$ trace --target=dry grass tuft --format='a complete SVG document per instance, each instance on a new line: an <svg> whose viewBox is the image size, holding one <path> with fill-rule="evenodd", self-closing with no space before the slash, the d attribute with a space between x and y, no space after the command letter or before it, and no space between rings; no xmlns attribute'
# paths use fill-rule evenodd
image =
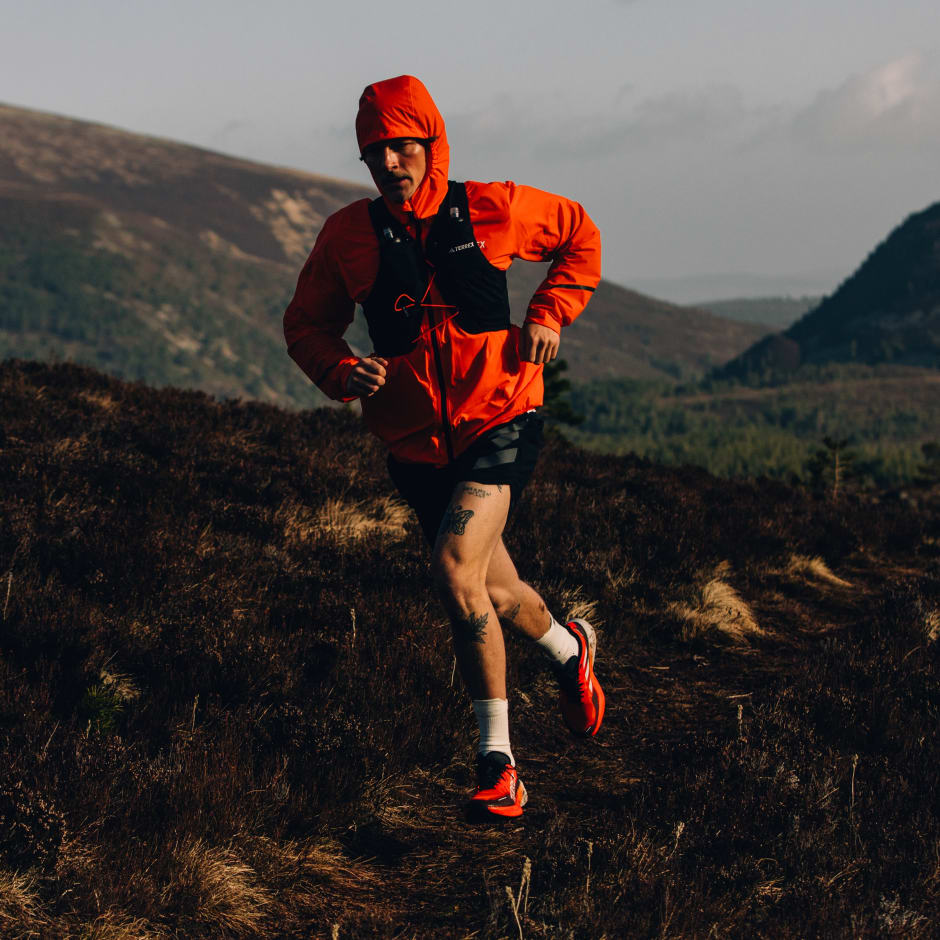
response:
<svg viewBox="0 0 940 940"><path fill-rule="evenodd" d="M161 893L161 900L170 914L211 926L216 930L239 937L257 933L273 902L270 893L258 883L255 871L230 848L213 847L198 839L177 846L172 854L170 880Z"/></svg>
<svg viewBox="0 0 940 940"><path fill-rule="evenodd" d="M316 512L296 501L288 501L279 508L276 519L283 527L285 539L293 545L304 545L324 536L341 544L350 543L374 534L380 534L392 541L398 541L404 538L410 511L406 504L392 497L386 497L375 501L347 502L341 499L330 499Z"/></svg>
<svg viewBox="0 0 940 940"><path fill-rule="evenodd" d="M246 847L258 864L264 867L267 881L278 882L289 876L296 887L327 883L344 893L363 886L364 879L362 865L351 866L339 843L327 840L300 842L289 841L281 842L263 836L252 838Z"/></svg>
<svg viewBox="0 0 940 940"><path fill-rule="evenodd" d="M577 618L582 618L588 620L596 628L603 625L604 621L598 615L598 601L586 598L583 586L567 586L563 584L553 585L538 586L538 590L545 598L551 612L557 617L563 617L568 621Z"/></svg>
<svg viewBox="0 0 940 940"><path fill-rule="evenodd" d="M77 437L63 437L56 441L52 447L52 453L57 457L67 458L81 456L89 447L89 442L87 434L82 434Z"/></svg>
<svg viewBox="0 0 940 940"><path fill-rule="evenodd" d="M154 940L168 936L166 932L157 928L147 920L139 918L134 918L122 912L112 909L100 915L93 921L83 924L79 936L84 940Z"/></svg>
<svg viewBox="0 0 940 940"><path fill-rule="evenodd" d="M755 636L764 635L765 631L759 626L749 606L730 585L720 579L712 579L703 586L695 590L689 603L673 603L668 606L669 611L679 617L685 624L682 636L685 640L717 634L737 645L745 645Z"/></svg>
<svg viewBox="0 0 940 940"><path fill-rule="evenodd" d="M129 675L110 671L103 667L99 674L101 685L117 700L123 703L133 701L139 698L141 693L134 681Z"/></svg>
<svg viewBox="0 0 940 940"><path fill-rule="evenodd" d="M27 875L0 869L0 936L12 938L28 938L43 936L43 927L49 925L42 913L41 905L34 877Z"/></svg>
<svg viewBox="0 0 940 940"><path fill-rule="evenodd" d="M340 500L328 500L318 515L318 523L321 529L334 535L341 541L352 541L377 532L396 540L403 538L410 511L406 504L392 497L386 497L378 501L348 504Z"/></svg>
<svg viewBox="0 0 940 940"><path fill-rule="evenodd" d="M799 576L807 580L820 581L842 588L850 588L854 585L849 582L836 576L820 557L810 557L793 554L789 559L786 569L787 574Z"/></svg>
<svg viewBox="0 0 940 940"><path fill-rule="evenodd" d="M935 642L940 636L940 609L934 609L926 613L924 622L925 630L928 642Z"/></svg>
<svg viewBox="0 0 940 940"><path fill-rule="evenodd" d="M106 393L92 390L86 390L79 393L78 397L106 411L111 411L118 407L118 404L112 396Z"/></svg>
<svg viewBox="0 0 940 940"><path fill-rule="evenodd" d="M383 777L368 784L363 795L363 803L369 806L374 817L389 832L409 833L412 837L425 832L433 833L439 829L439 820L433 815L421 815L418 811L418 805L441 783L436 775L416 767L410 774L393 777Z"/></svg>
<svg viewBox="0 0 940 940"><path fill-rule="evenodd" d="M265 836L246 838L242 843L245 855L272 891L276 907L269 913L271 922L323 923L340 911L346 916L368 915L388 894L388 888L374 866L363 861L351 862L341 846L332 840L278 841Z"/></svg>

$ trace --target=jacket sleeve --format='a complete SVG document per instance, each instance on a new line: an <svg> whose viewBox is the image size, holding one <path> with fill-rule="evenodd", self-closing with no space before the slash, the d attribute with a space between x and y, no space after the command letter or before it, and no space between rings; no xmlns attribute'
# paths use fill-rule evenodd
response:
<svg viewBox="0 0 940 940"><path fill-rule="evenodd" d="M358 359L342 337L354 318L355 304L348 292L333 255L334 227L331 217L323 226L312 251L300 273L295 293L284 315L284 332L289 354L309 378L331 399L350 402L355 396L346 395L346 381Z"/></svg>
<svg viewBox="0 0 940 940"><path fill-rule="evenodd" d="M511 219L515 243L514 257L531 261L552 261L548 273L529 303L525 321L546 326L558 332L573 321L583 310L600 280L601 270L601 243L599 230L582 207L576 202L534 188L508 183Z"/></svg>

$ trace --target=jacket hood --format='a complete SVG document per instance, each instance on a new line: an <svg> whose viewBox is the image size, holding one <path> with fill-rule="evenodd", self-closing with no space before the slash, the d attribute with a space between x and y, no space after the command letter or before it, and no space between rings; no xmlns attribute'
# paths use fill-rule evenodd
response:
<svg viewBox="0 0 940 940"><path fill-rule="evenodd" d="M356 132L360 153L367 147L380 141L394 138L411 137L423 140L434 138L427 149L427 169L425 177L409 200L400 205L386 202L393 213L399 216L404 212L413 212L417 218L426 219L436 213L447 192L449 161L449 149L444 121L432 98L422 82L413 76L403 75L366 86L360 98L356 124Z"/></svg>

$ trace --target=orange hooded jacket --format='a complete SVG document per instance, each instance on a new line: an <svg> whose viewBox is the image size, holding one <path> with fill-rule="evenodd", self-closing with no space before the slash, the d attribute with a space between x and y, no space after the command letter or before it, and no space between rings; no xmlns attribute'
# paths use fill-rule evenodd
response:
<svg viewBox="0 0 940 940"><path fill-rule="evenodd" d="M543 403L542 366L519 360L519 327L470 334L459 327L432 280L418 341L410 352L390 359L384 387L361 401L364 421L398 459L444 466L484 432ZM548 274L529 303L525 320L559 331L579 315L600 279L600 232L578 203L512 182L482 183L465 183L472 231L488 263L505 271L515 259L552 262ZM369 201L363 198L328 217L301 274L283 323L289 354L326 395L338 400L351 401L345 386L357 358L342 337L354 318L355 304L367 300L379 272L380 246L369 213ZM422 82L409 75L369 85L361 96L356 128L360 152L373 143L394 138L428 139L426 175L409 200L400 205L384 200L388 209L413 237L425 238L448 190L449 149L444 121Z"/></svg>

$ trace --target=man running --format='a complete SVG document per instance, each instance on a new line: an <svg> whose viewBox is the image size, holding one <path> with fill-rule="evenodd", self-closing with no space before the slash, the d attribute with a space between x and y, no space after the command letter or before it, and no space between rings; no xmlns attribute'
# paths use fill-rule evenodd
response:
<svg viewBox="0 0 940 940"><path fill-rule="evenodd" d="M595 736L603 720L606 699L594 674L595 632L585 620L558 623L534 589L521 580L502 540L503 529L534 467L541 442L542 366L557 355L560 331L581 312L600 279L600 236L596 227L578 203L515 183L448 182L449 151L444 121L422 82L409 75L368 85L360 98L356 129L360 153L381 195L353 203L327 218L301 274L283 323L290 356L327 395L342 402L360 398L365 423L387 445L390 477L415 512L431 549L433 579L452 624L455 654L479 724L478 786L469 804L472 817L487 819L520 816L527 799L510 744L502 621L543 648L558 678L562 716L574 735ZM514 258L552 262L547 275L530 302L522 329L511 324L506 272ZM343 339L358 302L363 307L374 351L357 358Z"/></svg>

